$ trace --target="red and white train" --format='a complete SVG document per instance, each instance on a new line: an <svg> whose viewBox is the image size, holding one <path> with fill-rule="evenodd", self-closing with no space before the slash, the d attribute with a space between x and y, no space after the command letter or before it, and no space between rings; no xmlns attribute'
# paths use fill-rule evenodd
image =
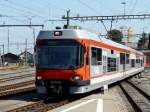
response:
<svg viewBox="0 0 150 112"><path fill-rule="evenodd" d="M144 62L143 57L143 53L137 51L133 49L105 38L102 38L93 33L80 29L56 29L58 30L46 31L40 31L36 41L35 54L36 52L36 85L38 93L62 94L64 93L75 94L85 93L102 87L124 79L131 76L135 74L141 73L144 69L143 62Z"/></svg>

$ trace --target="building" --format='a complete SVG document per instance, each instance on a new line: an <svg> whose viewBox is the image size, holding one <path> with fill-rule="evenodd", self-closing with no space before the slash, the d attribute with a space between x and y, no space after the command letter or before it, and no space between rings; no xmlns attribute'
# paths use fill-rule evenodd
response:
<svg viewBox="0 0 150 112"><path fill-rule="evenodd" d="M137 41L136 37L135 32L132 28L122 28L121 31L123 35L123 37L122 41L124 44L125 45L133 48L137 48Z"/></svg>
<svg viewBox="0 0 150 112"><path fill-rule="evenodd" d="M16 55L12 53L9 53L5 54L1 56L2 62L5 62L3 63L8 62L6 63L11 64L18 63L19 59L19 56Z"/></svg>
<svg viewBox="0 0 150 112"><path fill-rule="evenodd" d="M144 62L145 68L150 68L150 50L139 50L144 53Z"/></svg>
<svg viewBox="0 0 150 112"><path fill-rule="evenodd" d="M150 68L150 50L147 50L143 51L143 52L145 56L145 66L146 68Z"/></svg>
<svg viewBox="0 0 150 112"><path fill-rule="evenodd" d="M23 61L24 64L28 64L26 63L31 64L33 63L33 54L32 54L29 52L23 52L19 54L19 57L21 61Z"/></svg>

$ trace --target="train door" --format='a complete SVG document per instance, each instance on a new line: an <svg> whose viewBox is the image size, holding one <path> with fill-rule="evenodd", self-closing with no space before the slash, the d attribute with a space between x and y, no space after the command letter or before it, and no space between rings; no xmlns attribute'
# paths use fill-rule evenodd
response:
<svg viewBox="0 0 150 112"><path fill-rule="evenodd" d="M123 71L127 70L126 69L126 63L125 59L126 59L124 54L124 58L123 67Z"/></svg>
<svg viewBox="0 0 150 112"><path fill-rule="evenodd" d="M121 69L120 67L121 71L123 71L124 72L126 67L125 64L126 64L126 60L125 57L126 59L125 53L120 53L120 65Z"/></svg>
<svg viewBox="0 0 150 112"><path fill-rule="evenodd" d="M135 67L135 59L131 59L131 67Z"/></svg>
<svg viewBox="0 0 150 112"><path fill-rule="evenodd" d="M107 71L107 51L103 50L103 73L104 75Z"/></svg>
<svg viewBox="0 0 150 112"><path fill-rule="evenodd" d="M90 72L90 77L94 77L99 76L102 74L102 49L101 48L91 47L91 59Z"/></svg>
<svg viewBox="0 0 150 112"><path fill-rule="evenodd" d="M123 71L125 71L125 62L123 65Z"/></svg>

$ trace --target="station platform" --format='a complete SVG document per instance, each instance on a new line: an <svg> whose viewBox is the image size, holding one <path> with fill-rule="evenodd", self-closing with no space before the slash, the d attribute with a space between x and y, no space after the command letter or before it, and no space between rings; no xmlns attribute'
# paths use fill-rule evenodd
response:
<svg viewBox="0 0 150 112"><path fill-rule="evenodd" d="M79 100L65 105L58 108L54 109L50 111L47 112L128 112L133 110L130 107L130 103L129 105L127 99L125 99L125 96L121 96L124 94L122 94L120 89L119 87L117 88L118 87L114 87L108 90L104 91L104 93L99 93L93 94L89 96L83 98Z"/></svg>

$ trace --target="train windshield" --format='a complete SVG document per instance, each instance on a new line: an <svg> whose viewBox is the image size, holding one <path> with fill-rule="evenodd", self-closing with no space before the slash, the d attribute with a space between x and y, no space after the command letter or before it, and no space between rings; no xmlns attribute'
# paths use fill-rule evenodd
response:
<svg viewBox="0 0 150 112"><path fill-rule="evenodd" d="M36 55L36 57L37 67L43 69L50 69L54 70L63 69L75 69L81 67L83 63L83 47L77 43L75 43L69 42L69 43L56 41L52 41L47 44L47 42L44 46L44 44L40 46L41 45L37 46Z"/></svg>

